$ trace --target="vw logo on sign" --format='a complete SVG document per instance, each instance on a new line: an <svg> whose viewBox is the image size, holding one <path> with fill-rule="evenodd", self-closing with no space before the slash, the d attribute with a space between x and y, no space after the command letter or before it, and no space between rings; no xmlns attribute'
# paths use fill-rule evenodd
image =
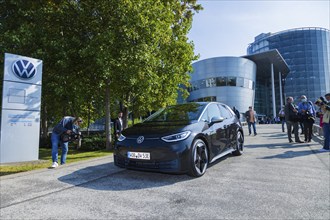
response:
<svg viewBox="0 0 330 220"><path fill-rule="evenodd" d="M12 68L12 72L13 70L14 75L23 80L29 80L33 78L36 74L37 72L37 70L33 63L27 60L17 60L17 61L13 63Z"/></svg>
<svg viewBox="0 0 330 220"><path fill-rule="evenodd" d="M140 144L144 141L144 136L139 136L137 139L137 143Z"/></svg>

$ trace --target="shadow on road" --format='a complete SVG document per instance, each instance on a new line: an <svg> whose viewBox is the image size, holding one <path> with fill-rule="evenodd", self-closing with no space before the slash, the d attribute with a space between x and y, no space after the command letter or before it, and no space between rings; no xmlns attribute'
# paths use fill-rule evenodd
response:
<svg viewBox="0 0 330 220"><path fill-rule="evenodd" d="M253 144L245 145L245 148L252 148L250 149L257 148L266 148L270 149L287 148L299 148L308 146L308 144L296 143L276 143L272 144Z"/></svg>
<svg viewBox="0 0 330 220"><path fill-rule="evenodd" d="M276 158L281 159L287 159L299 157L306 156L313 154L317 154L322 153L322 152L310 150L307 150L303 151L287 151L280 154L269 156L267 156L259 158L257 159L272 159Z"/></svg>
<svg viewBox="0 0 330 220"><path fill-rule="evenodd" d="M268 134L267 135L267 139L287 139L287 135L286 132L281 132L283 133Z"/></svg>
<svg viewBox="0 0 330 220"><path fill-rule="evenodd" d="M116 168L113 162L95 166L87 167L76 171L70 174L58 178L59 181L79 187L97 190L118 191L135 190L153 188L157 187L161 187L175 184L179 182L192 180L195 179L186 175L178 175L148 172L139 171Z"/></svg>

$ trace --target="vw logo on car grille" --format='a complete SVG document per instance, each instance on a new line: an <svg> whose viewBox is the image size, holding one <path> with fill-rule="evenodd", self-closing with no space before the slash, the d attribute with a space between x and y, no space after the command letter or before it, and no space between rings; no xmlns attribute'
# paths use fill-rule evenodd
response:
<svg viewBox="0 0 330 220"><path fill-rule="evenodd" d="M12 72L13 70L14 75L23 80L28 80L34 77L35 76L37 71L35 66L30 61L26 60L17 60L17 61L13 63L12 68Z"/></svg>
<svg viewBox="0 0 330 220"><path fill-rule="evenodd" d="M139 136L137 139L137 143L140 144L144 141L144 136Z"/></svg>

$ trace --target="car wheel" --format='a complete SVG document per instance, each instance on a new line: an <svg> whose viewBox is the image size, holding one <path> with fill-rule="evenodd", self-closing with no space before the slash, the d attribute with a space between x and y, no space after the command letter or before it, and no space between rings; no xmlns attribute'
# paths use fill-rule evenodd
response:
<svg viewBox="0 0 330 220"><path fill-rule="evenodd" d="M190 176L199 177L203 175L206 171L208 164L208 150L206 145L203 140L198 139L196 140L195 140L192 146L190 154L190 169L188 173Z"/></svg>
<svg viewBox="0 0 330 220"><path fill-rule="evenodd" d="M244 144L244 137L241 131L237 131L236 140L236 144L234 150L232 154L236 156L238 156L243 154Z"/></svg>

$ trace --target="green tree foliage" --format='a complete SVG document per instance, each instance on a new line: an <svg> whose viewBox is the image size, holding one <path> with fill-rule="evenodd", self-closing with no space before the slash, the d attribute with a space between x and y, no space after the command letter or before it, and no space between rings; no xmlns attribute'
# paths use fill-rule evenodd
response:
<svg viewBox="0 0 330 220"><path fill-rule="evenodd" d="M176 102L177 94L180 84L187 85L189 78L188 73L191 69L191 61L197 58L193 52L193 45L186 36L191 28L193 13L202 9L195 0L86 0L82 1L74 0L40 0L36 1L16 0L0 0L0 46L3 52L13 53L37 58L44 60L43 75L42 106L42 116L44 121L57 120L65 114L75 114L85 117L98 118L105 114L104 102L108 85L110 96L111 109L118 109L118 103L122 103L125 111L131 110L137 117L147 112ZM0 54L1 63L4 55Z"/></svg>

